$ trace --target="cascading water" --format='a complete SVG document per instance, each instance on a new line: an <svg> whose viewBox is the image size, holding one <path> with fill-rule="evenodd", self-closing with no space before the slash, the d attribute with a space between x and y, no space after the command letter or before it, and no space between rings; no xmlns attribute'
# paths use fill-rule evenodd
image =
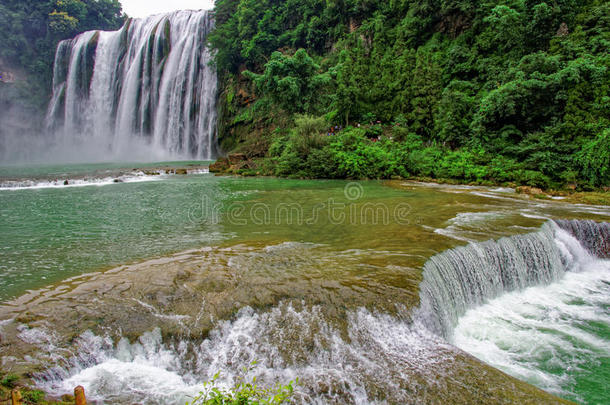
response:
<svg viewBox="0 0 610 405"><path fill-rule="evenodd" d="M556 220L555 223L561 228L573 235L588 252L600 258L610 258L610 223L597 223L593 221L576 221Z"/></svg>
<svg viewBox="0 0 610 405"><path fill-rule="evenodd" d="M242 377L249 381L256 376L258 384L272 386L278 381L300 380L293 403L304 404L353 404L390 403L415 404L428 397L438 400L451 389L455 395L458 390L447 381L437 381L432 385L425 383L446 372L445 367L453 362L453 349L425 331L415 331L406 323L391 316L377 315L363 309L347 314L348 329L346 337L333 325L320 307L302 308L298 305L280 303L268 312L259 312L247 307L239 311L233 321L224 321L202 342L183 340L173 343L164 342L158 329L145 334L131 344L126 338L116 343L87 332L75 340L79 355L68 359L56 359L59 366L38 375L39 385L58 395L68 392L76 385L83 385L89 394L89 399L116 404L144 403L149 404L183 404L203 389L202 382L211 380L216 373L221 372L217 385L230 388ZM47 344L48 337L38 331L25 331ZM245 372L254 361L259 362L252 370Z"/></svg>
<svg viewBox="0 0 610 405"><path fill-rule="evenodd" d="M254 360L260 363L245 376L268 386L298 378L300 382L295 399L295 403L471 403L489 393L479 391L483 383L493 386L494 397L487 402L510 398L516 403L559 403L558 398L517 397L516 381L496 385L494 370L478 363L473 369L468 362L473 360L451 344L512 375L570 399L581 400L571 385L582 373L583 364L600 378L584 381L597 392L603 392L603 378L610 350L607 341L610 275L610 261L598 259L606 253L609 224L586 221L558 221L545 224L538 232L452 249L434 257L425 264L421 288L421 305L413 317L410 310L402 307L393 315L361 309L348 310L337 316L336 308L282 300L271 307L255 309L245 306L230 320L218 320L210 332L196 338L198 321L192 330L164 338L160 330L155 328L139 337L138 341L97 336L88 331L73 340L68 351L50 329L19 326L21 341L37 345L45 365L54 365L35 375L38 385L57 396L71 391L75 385L84 385L91 399L106 403L138 403L163 404L183 403L202 389L201 382L211 379L219 370L222 374L218 384L231 387ZM282 246L284 257L293 257L292 245ZM581 402L602 403L593 394ZM160 325L173 315L159 313ZM200 315L208 304L203 301Z"/></svg>
<svg viewBox="0 0 610 405"><path fill-rule="evenodd" d="M590 221L567 221L559 220L546 223L539 232L470 245L450 250L434 257L426 263L420 292L421 304L416 317L431 331L446 338L453 344L511 375L555 394L583 403L604 403L605 374L609 365L610 351L608 336L610 325L610 261L602 259L610 256L610 224Z"/></svg>
<svg viewBox="0 0 610 405"><path fill-rule="evenodd" d="M576 270L590 259L591 253L602 253L602 246L608 246L608 224L597 224L592 221L563 221L546 223L539 232L480 243L472 243L466 246L447 251L430 259L424 267L424 279L420 286L421 305L418 316L431 331L448 338L459 319L469 310L505 293L539 285L547 285L560 279L569 270ZM569 231L588 237L586 242L593 250L590 254Z"/></svg>
<svg viewBox="0 0 610 405"><path fill-rule="evenodd" d="M53 96L48 108L47 121L49 129L58 135L58 148L73 151L93 151L94 155L115 158L133 158L137 156L159 159L190 157L198 159L212 159L216 153L216 102L217 80L215 69L210 64L212 55L206 44L206 37L213 27L213 18L208 11L179 11L169 14L163 14L141 19L128 20L120 30L115 32L92 31L84 33L73 39L61 42L58 47L55 60Z"/></svg>

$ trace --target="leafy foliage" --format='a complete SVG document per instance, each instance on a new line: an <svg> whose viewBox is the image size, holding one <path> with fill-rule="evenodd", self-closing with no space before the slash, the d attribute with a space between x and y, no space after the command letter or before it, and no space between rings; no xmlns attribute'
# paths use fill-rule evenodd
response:
<svg viewBox="0 0 610 405"><path fill-rule="evenodd" d="M310 111L314 96L320 88L330 82L329 74L317 74L320 68L304 49L300 49L292 56L284 55L278 51L273 53L269 62L265 64L265 72L259 75L249 72L244 72L245 75L253 80L258 90L269 97L279 107L291 112L301 112Z"/></svg>
<svg viewBox="0 0 610 405"><path fill-rule="evenodd" d="M581 188L609 186L607 158L607 133L610 123L610 4L600 0L575 1L501 0L478 2L471 0L378 1L344 0L220 0L216 2L217 28L209 40L217 50L217 62L226 94L235 94L246 88L251 96L246 104L238 96L230 100L220 139L247 139L251 132L269 138L267 161L276 175L306 177L385 177L409 175L447 177L467 181L514 182L552 188L575 183ZM328 126L352 124L353 128L308 150L307 157L298 151L301 138L290 135L297 114L304 113L326 118ZM380 142L371 142L370 130L383 134ZM249 118L238 122L233 119L238 116Z"/></svg>
<svg viewBox="0 0 610 405"><path fill-rule="evenodd" d="M216 374L211 381L204 383L204 389L189 405L278 405L287 403L294 393L294 386L298 384L298 380L289 383L285 385L278 384L275 388L265 388L258 385L255 377L250 381L246 381L244 376L251 370L255 363L249 368L245 368L236 385L231 389L224 389L217 384L221 373Z"/></svg>
<svg viewBox="0 0 610 405"><path fill-rule="evenodd" d="M8 388L14 388L19 380L19 376L15 374L6 374L0 381L0 385L1 385Z"/></svg>
<svg viewBox="0 0 610 405"><path fill-rule="evenodd" d="M94 29L110 30L117 29L121 26L125 18L118 0L4 0L0 5L0 63L24 72L28 79L23 82L29 87L28 92L33 103L44 104L51 87L54 56L59 40L70 38L81 32Z"/></svg>

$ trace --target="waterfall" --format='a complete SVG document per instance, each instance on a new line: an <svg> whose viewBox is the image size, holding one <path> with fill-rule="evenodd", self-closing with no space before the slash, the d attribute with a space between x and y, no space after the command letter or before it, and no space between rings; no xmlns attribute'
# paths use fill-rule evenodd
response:
<svg viewBox="0 0 610 405"><path fill-rule="evenodd" d="M472 243L466 246L453 249L433 257L424 265L423 280L420 286L420 306L417 316L429 330L443 337L450 337L458 321L468 310L481 305L505 293L539 285L547 285L561 279L567 271L577 271L596 256L601 257L609 257L610 224L576 220L574 221L552 221L547 223L536 233L520 235L482 243Z"/></svg>
<svg viewBox="0 0 610 405"><path fill-rule="evenodd" d="M592 254L600 258L610 258L610 223L597 223L591 220L585 221L556 220L557 225L571 234Z"/></svg>
<svg viewBox="0 0 610 405"><path fill-rule="evenodd" d="M88 330L65 344L49 322L36 328L18 324L19 340L38 347L37 360L46 367L32 376L39 387L56 396L71 392L76 385L83 385L90 400L105 403L183 404L203 388L202 382L211 380L220 371L216 384L224 388L256 378L261 387L300 378L292 402L311 404L344 403L447 403L500 402L509 397L516 403L560 403L559 399L541 396L477 363L453 346L470 352L468 345L476 340L480 326L471 327L473 320L495 318L498 313L515 314L514 309L522 309L528 330L502 326L503 320L491 323L490 329L502 338L509 337L512 348L523 342L524 352L509 358L513 363L501 370L573 400L563 372L545 372L540 364L549 361L565 369L567 374L576 373L581 361L595 364L608 357L607 341L578 330L579 323L590 330L578 312L586 312L585 321L591 320L607 330L608 277L598 278L596 272L610 272L610 261L597 260L593 254L604 255L610 224L587 221L558 221L545 224L538 232L457 248L435 256L425 265L419 316L412 322L410 309L398 307L394 316L361 308L344 312L333 305L312 305L287 299L267 308L242 307L231 319L215 320L213 329L197 337L198 321L185 335L165 334L157 327L171 316L189 318L185 314L159 313L159 324L151 323L152 330L133 340L126 336L95 335ZM495 299L496 304L482 313L468 310ZM537 350L536 343L555 351L559 341L563 355ZM569 311L582 304L582 309L567 314L552 306L554 301ZM574 344L584 339L591 343L594 350ZM522 288L527 297L509 297ZM494 358L476 356L493 366ZM502 345L491 341L493 348L502 353ZM447 342L438 335L459 337ZM483 343L487 343L488 330L483 330ZM209 304L203 301L198 317ZM531 297L539 298L532 310ZM530 375L541 376L547 380L531 379ZM565 297L560 294L566 289L572 290ZM281 257L291 257L289 252L282 252ZM547 285L536 290L528 286ZM604 374L598 378L605 385Z"/></svg>
<svg viewBox="0 0 610 405"><path fill-rule="evenodd" d="M142 147L151 158L164 157L186 157L200 159L212 159L216 153L216 103L217 81L216 71L210 64L213 55L206 45L206 37L213 27L213 19L209 11L179 11L140 19L128 20L120 30L114 32L92 31L81 34L74 39L63 41L58 45L55 61L52 98L47 113L47 127L56 134L59 147L73 150L88 149L95 153L113 157L121 156L130 157Z"/></svg>

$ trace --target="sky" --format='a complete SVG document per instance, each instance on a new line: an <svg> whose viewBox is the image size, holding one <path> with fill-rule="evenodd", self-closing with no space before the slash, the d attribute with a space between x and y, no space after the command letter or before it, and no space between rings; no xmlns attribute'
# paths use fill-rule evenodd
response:
<svg viewBox="0 0 610 405"><path fill-rule="evenodd" d="M189 9L213 9L214 0L119 0L123 7L123 11L131 17L142 18L153 14L157 14L176 10Z"/></svg>

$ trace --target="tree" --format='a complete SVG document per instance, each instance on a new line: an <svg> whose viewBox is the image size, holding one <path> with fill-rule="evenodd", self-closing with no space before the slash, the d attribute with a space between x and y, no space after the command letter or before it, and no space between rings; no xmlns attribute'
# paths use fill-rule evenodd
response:
<svg viewBox="0 0 610 405"><path fill-rule="evenodd" d="M53 37L60 38L64 38L68 36L72 35L76 32L79 22L77 18L71 16L66 12L60 12L54 11L49 14L49 26L50 32Z"/></svg>
<svg viewBox="0 0 610 405"><path fill-rule="evenodd" d="M349 124L350 116L356 115L353 113L357 111L357 105L356 101L358 96L358 87L355 81L354 74L354 62L345 50L342 54L343 60L338 69L337 80L337 86L335 106L340 117L344 117L346 126Z"/></svg>
<svg viewBox="0 0 610 405"><path fill-rule="evenodd" d="M315 174L341 177L349 175L336 168L362 162L363 156L386 156L386 151L402 150L401 161L405 172L476 180L513 181L546 186L579 180L603 186L600 160L591 153L606 144L598 138L610 124L610 60L607 52L610 41L610 3L600 0L510 0L478 2L473 0L387 0L216 0L217 28L209 40L217 49L218 69L228 94L252 94L250 86L255 85L258 102L251 103L251 97L234 97L223 122L238 143L251 134L291 133L297 113L309 112L335 123L364 122L362 118L374 116L384 124L363 129L394 141L369 145L367 136L359 144L367 153L354 152L347 136L332 138L333 147L313 148L306 162L297 154L299 138L283 138L282 175L306 176L311 157L332 156L332 165L317 168ZM349 173L375 177L375 173L358 171ZM238 74L245 68L251 71L245 77ZM378 165L374 166L385 173L393 172Z"/></svg>
<svg viewBox="0 0 610 405"><path fill-rule="evenodd" d="M326 73L320 73L320 67L308 54L306 50L300 49L292 56L276 52L271 55L270 61L266 64L264 73L259 75L251 72L243 72L246 76L253 80L258 91L268 97L281 108L292 113L298 113L311 112L314 101L314 97L319 90L330 82L330 76Z"/></svg>
<svg viewBox="0 0 610 405"><path fill-rule="evenodd" d="M450 147L455 148L466 145L471 137L470 124L474 115L475 101L473 94L473 87L469 82L453 81L443 91L435 117L435 130L437 139L444 143L448 143Z"/></svg>
<svg viewBox="0 0 610 405"><path fill-rule="evenodd" d="M411 126L414 131L428 139L432 137L434 125L434 118L440 98L442 90L441 75L441 68L435 57L436 55L430 50L421 47L417 54L416 61L416 65L413 73L412 92L412 98L410 102L411 109L410 116Z"/></svg>
<svg viewBox="0 0 610 405"><path fill-rule="evenodd" d="M29 74L28 78L23 85L27 86L30 101L42 107L46 101L51 87L54 56L58 41L72 37L81 32L97 29L104 30L114 30L120 28L125 18L118 0L21 0L4 2L0 7L0 41L3 45L0 49L0 57L5 63Z"/></svg>
<svg viewBox="0 0 610 405"><path fill-rule="evenodd" d="M582 177L588 181L592 186L608 186L610 183L610 128L607 128L593 139L586 143L577 155L577 161L582 171Z"/></svg>

